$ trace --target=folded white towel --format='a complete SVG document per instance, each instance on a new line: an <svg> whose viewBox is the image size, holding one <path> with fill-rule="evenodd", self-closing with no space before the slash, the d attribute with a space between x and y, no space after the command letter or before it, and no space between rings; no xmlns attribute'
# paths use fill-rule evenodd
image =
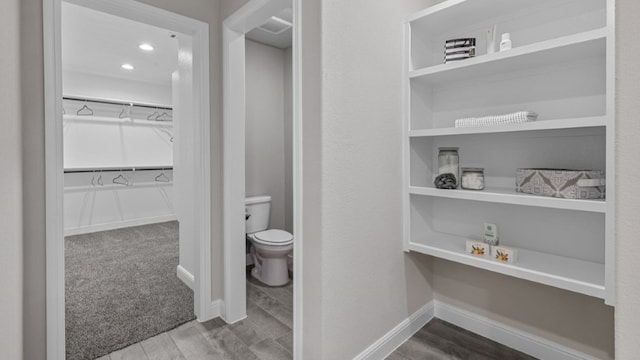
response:
<svg viewBox="0 0 640 360"><path fill-rule="evenodd" d="M521 111L502 115L498 115L479 117L462 118L455 120L455 127L468 127L491 126L504 124L521 123L537 120L538 115L537 113L530 111Z"/></svg>

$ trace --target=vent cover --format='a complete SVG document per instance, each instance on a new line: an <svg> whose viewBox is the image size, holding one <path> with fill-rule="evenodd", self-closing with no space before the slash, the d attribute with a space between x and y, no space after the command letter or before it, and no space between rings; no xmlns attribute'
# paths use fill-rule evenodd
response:
<svg viewBox="0 0 640 360"><path fill-rule="evenodd" d="M264 31L272 34L277 35L283 32L292 27L291 23L275 16L274 15L263 24L258 27L258 28Z"/></svg>

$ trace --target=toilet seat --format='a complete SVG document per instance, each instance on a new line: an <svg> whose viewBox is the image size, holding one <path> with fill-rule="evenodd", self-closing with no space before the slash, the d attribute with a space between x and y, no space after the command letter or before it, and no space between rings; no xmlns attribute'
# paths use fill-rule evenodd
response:
<svg viewBox="0 0 640 360"><path fill-rule="evenodd" d="M293 235L286 231L277 229L269 229L267 230L258 232L253 235L253 239L258 243L268 245L287 245L293 241Z"/></svg>

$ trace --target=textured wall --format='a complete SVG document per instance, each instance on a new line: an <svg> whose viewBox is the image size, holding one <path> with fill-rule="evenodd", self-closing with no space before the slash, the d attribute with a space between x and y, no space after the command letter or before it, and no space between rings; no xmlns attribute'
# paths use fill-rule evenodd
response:
<svg viewBox="0 0 640 360"><path fill-rule="evenodd" d="M65 69L63 72L63 92L64 96L72 96L120 100L124 101L166 105L171 107L172 101L172 92L170 82L165 85L128 79L109 77L96 74L91 74Z"/></svg>
<svg viewBox="0 0 640 360"><path fill-rule="evenodd" d="M528 281L439 259L435 259L433 269L434 277L433 284L437 299L480 315L550 340L591 355L599 359L613 359L613 335L614 329L613 308L603 304L602 300Z"/></svg>
<svg viewBox="0 0 640 360"><path fill-rule="evenodd" d="M640 213L640 191L638 184L640 169L638 158L640 151L640 123L637 118L640 113L640 67L638 63L640 48L637 37L640 32L640 23L637 18L640 13L640 3L636 0L617 0L616 63L616 104L617 120L616 127L617 177L616 220L617 276L616 280L617 294L615 326L616 342L616 359L636 359L640 351L640 343L638 339L640 332L640 282L637 277L640 272L640 223L637 218Z"/></svg>
<svg viewBox="0 0 640 360"><path fill-rule="evenodd" d="M384 1L355 1L323 0L321 15L322 72L321 137L322 171L321 175L322 251L322 316L323 359L346 359L355 356L431 299L430 270L427 257L403 254L402 233L402 117L403 21L405 16L432 3L424 0Z"/></svg>
<svg viewBox="0 0 640 360"><path fill-rule="evenodd" d="M302 217L302 229L294 228L296 239L294 251L297 261L303 261L302 273L297 272L296 277L302 281L297 283L295 290L302 300L302 308L295 308L295 316L301 316L303 320L294 319L294 326L302 326L302 338L294 339L299 347L293 351L302 350L296 354L303 359L320 359L324 350L323 328L324 306L324 278L324 260L325 256L322 239L322 199L321 195L322 155L322 116L321 111L322 99L321 95L322 87L321 46L320 23L321 1L300 1L300 42L304 45L299 49L301 80L300 78L301 128L296 130L296 135L302 137L300 144L303 158L295 165L300 165L302 200L301 205Z"/></svg>
<svg viewBox="0 0 640 360"><path fill-rule="evenodd" d="M246 154L246 174L245 187L247 196L264 195L270 195L272 199L270 221L270 227L276 229L284 229L285 221L285 151L284 76L284 50L247 40L246 45L246 140L245 144Z"/></svg>
<svg viewBox="0 0 640 360"><path fill-rule="evenodd" d="M19 12L19 0L5 0L0 3L0 13L2 17L0 24L0 42L4 51L0 58L0 107L3 113L1 122L2 128L0 135L0 164L4 174L0 178L0 227L2 231L0 237L0 271L3 275L0 279L0 288L2 292L0 299L0 347L4 360L19 360L23 358L22 345L23 260L22 255L22 203L21 199L22 189L21 138L20 83Z"/></svg>
<svg viewBox="0 0 640 360"><path fill-rule="evenodd" d="M21 68L22 122L23 199L23 217L24 285L23 319L24 339L28 342L24 349L24 359L44 359L46 347L45 248L45 161L44 130L43 57L42 0L21 0L20 38L21 48L20 56Z"/></svg>

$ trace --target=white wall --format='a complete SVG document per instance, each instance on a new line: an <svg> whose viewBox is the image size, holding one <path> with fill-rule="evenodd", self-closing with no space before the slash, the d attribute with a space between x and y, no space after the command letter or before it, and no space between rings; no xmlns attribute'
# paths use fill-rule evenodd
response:
<svg viewBox="0 0 640 360"><path fill-rule="evenodd" d="M614 359L614 308L604 305L603 300L516 278L439 259L435 259L433 268L435 297L439 300L496 321L591 355L598 359Z"/></svg>
<svg viewBox="0 0 640 360"><path fill-rule="evenodd" d="M616 167L617 172L616 197L616 277L617 297L615 313L615 352L618 359L636 359L640 351L640 282L637 277L640 272L640 238L640 223L637 218L640 213L640 189L637 182L640 177L640 168L637 163L640 152L640 124L637 117L640 112L640 67L637 60L640 55L640 44L637 40L637 36L640 32L640 23L637 18L640 13L640 2L633 0L617 0L616 21L617 26L616 37L616 116L616 152L617 156Z"/></svg>
<svg viewBox="0 0 640 360"><path fill-rule="evenodd" d="M426 5L427 1L331 1L321 1L321 10L302 14L321 18L308 21L303 17L303 34L318 32L321 37L321 48L320 59L320 69L313 68L311 81L318 82L321 87L320 119L316 119L318 109L303 106L303 123L319 121L317 133L305 133L304 144L319 142L320 160L319 173L305 175L303 186L320 187L319 199L304 197L305 208L318 206L321 217L304 219L304 272L320 272L321 280L313 285L321 287L321 306L319 322L304 326L320 326L320 336L316 339L312 330L305 331L305 359L346 359L354 357L423 305L432 300L430 260L426 256L404 254L402 241L402 109L403 27L404 16ZM319 227L320 235L307 238L307 227ZM309 242L320 242L311 246L321 248L316 254L308 254ZM306 262L313 256L320 257L320 264ZM304 293L305 309L309 297ZM303 47L307 47L308 39L303 39Z"/></svg>
<svg viewBox="0 0 640 360"><path fill-rule="evenodd" d="M9 0L0 2L0 41L3 45L4 54L0 58L0 107L3 112L2 121L2 132L0 132L0 153L3 154L0 161L4 174L0 179L0 252L0 285L2 292L0 299L0 347L4 360L19 360L23 358L23 245L22 220L22 170L21 141L20 82L20 61L19 22L20 0Z"/></svg>
<svg viewBox="0 0 640 360"><path fill-rule="evenodd" d="M86 105L93 109L95 116L79 116L75 115L76 110L85 104L76 102L71 105L65 100L65 108L68 113L74 113L63 117L64 161L64 169L136 167L145 166L162 167L173 166L173 149L174 145L173 122L169 121L147 121L146 117L142 119L118 118L121 106L107 105L115 111L105 116L98 112L98 104L87 103ZM144 114L150 113L155 110L144 109Z"/></svg>
<svg viewBox="0 0 640 360"><path fill-rule="evenodd" d="M146 103L169 106L172 104L171 83L159 84L115 78L75 71L72 69L64 69L63 74L63 87L65 96L75 96L116 100L132 102Z"/></svg>
<svg viewBox="0 0 640 360"><path fill-rule="evenodd" d="M173 179L172 170L158 170L156 171L143 171L129 172L110 171L91 173L65 173L64 205L64 226L65 236L161 222L176 220L173 201L173 186L171 182L155 181L156 176L163 174L169 179ZM113 184L113 180L121 175L129 181L130 185ZM98 185L98 176L103 185Z"/></svg>
<svg viewBox="0 0 640 360"><path fill-rule="evenodd" d="M246 40L246 140L245 144L246 152L246 178L245 187L247 196L263 195L270 195L272 199L270 221L270 228L285 229L285 188L286 184L285 175L285 77L284 73L285 65L285 50Z"/></svg>
<svg viewBox="0 0 640 360"><path fill-rule="evenodd" d="M191 142L186 138L195 132L194 127L198 124L194 121L193 104L193 42L191 38L186 36L179 36L178 41L178 70L172 74L172 95L175 113L174 135L174 166L175 182L174 195L175 210L179 223L179 274L185 271L190 275L194 277L196 262L196 230L197 224L192 199L200 195L196 193L195 180L191 174L196 173L193 159L196 150ZM191 283L185 282L191 287Z"/></svg>

